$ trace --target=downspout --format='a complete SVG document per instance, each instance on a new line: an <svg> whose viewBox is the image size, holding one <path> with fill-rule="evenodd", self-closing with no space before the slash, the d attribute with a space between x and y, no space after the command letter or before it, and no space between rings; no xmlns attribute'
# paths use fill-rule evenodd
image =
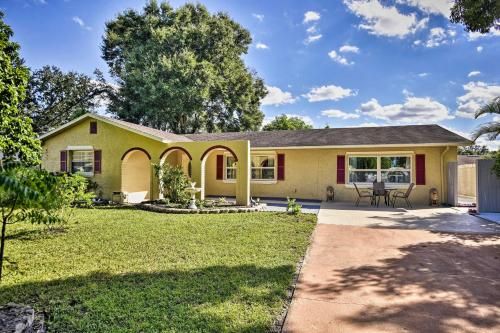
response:
<svg viewBox="0 0 500 333"><path fill-rule="evenodd" d="M445 149L441 154L440 162L441 166L441 203L445 202L444 201L444 161L444 155L449 151L450 147L448 146L447 145Z"/></svg>

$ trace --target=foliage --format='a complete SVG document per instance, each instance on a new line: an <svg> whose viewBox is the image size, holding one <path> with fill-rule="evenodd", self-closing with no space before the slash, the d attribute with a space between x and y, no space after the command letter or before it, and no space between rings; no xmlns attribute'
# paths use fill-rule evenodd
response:
<svg viewBox="0 0 500 333"><path fill-rule="evenodd" d="M58 222L62 222L64 218L59 214L60 202L58 187L58 178L41 169L24 167L19 162L9 161L11 162L0 163L0 203L2 222L2 229L0 249L0 280L2 277L2 273L5 245L5 234L7 225L19 222L27 222L50 225Z"/></svg>
<svg viewBox="0 0 500 333"><path fill-rule="evenodd" d="M310 129L314 128L310 125L306 124L303 120L298 117L289 117L285 114L276 117L273 121L263 127L263 131L284 130L293 130Z"/></svg>
<svg viewBox="0 0 500 333"><path fill-rule="evenodd" d="M492 121L481 125L473 134L473 140L475 140L482 135L486 135L489 140L495 140L500 134L500 121ZM496 115L500 115L500 97L496 97L489 103L483 106L476 112L475 117L476 119L483 115L489 114Z"/></svg>
<svg viewBox="0 0 500 333"><path fill-rule="evenodd" d="M109 66L111 74L118 80L118 91L111 99L110 110L121 119L176 133L255 130L259 128L264 116L260 109L260 100L267 94L262 80L245 66L241 56L247 53L251 40L250 33L224 13L210 14L203 5L186 4L174 10L166 1L158 5L156 1L150 1L141 12L128 10L118 15L114 20L107 22L102 48L103 58Z"/></svg>
<svg viewBox="0 0 500 333"><path fill-rule="evenodd" d="M500 29L500 24L498 23L500 19L500 2L497 0L455 0L453 7L451 9L451 13L450 18L452 23L460 23L465 26L465 30L474 32L487 33L492 29Z"/></svg>
<svg viewBox="0 0 500 333"><path fill-rule="evenodd" d="M477 145L469 145L471 146L458 147L458 154L461 155L485 155L489 153L489 149L484 144L483 146Z"/></svg>
<svg viewBox="0 0 500 333"><path fill-rule="evenodd" d="M26 224L15 225L9 231L11 257L24 264L16 271L6 275L0 293L0 305L12 301L29 304L46 313L46 323L50 332L232 332L268 332L273 321L282 311L297 263L305 252L317 217L311 214L294 217L278 213L187 215L160 214L128 209L78 209L76 215L79 223L67 225L64 233L47 235L42 234L39 227Z"/></svg>
<svg viewBox="0 0 500 333"><path fill-rule="evenodd" d="M89 185L93 185L85 177L77 173L75 174L68 174L64 173L59 176L59 184L58 189L60 201L60 208L67 211L68 216L67 219L73 214L72 207L92 207L92 199L95 198L95 193L89 190Z"/></svg>
<svg viewBox="0 0 500 333"><path fill-rule="evenodd" d="M291 214L296 215L300 213L302 208L302 207L300 204L296 203L296 199L287 197L287 212Z"/></svg>
<svg viewBox="0 0 500 333"><path fill-rule="evenodd" d="M189 194L185 190L190 184L190 180L185 174L181 166L173 166L168 163L154 165L154 169L156 177L158 177L160 185L160 193L172 203L187 203L189 199Z"/></svg>
<svg viewBox="0 0 500 333"><path fill-rule="evenodd" d="M35 165L39 163L41 150L40 143L33 132L30 119L22 114L20 107L26 95L26 87L28 79L28 69L23 65L23 61L19 55L19 45L9 40L13 34L11 28L3 22L4 13L0 11L0 155L3 155L3 160L19 160L30 165Z"/></svg>
<svg viewBox="0 0 500 333"><path fill-rule="evenodd" d="M492 172L498 177L500 177L500 151L498 151L490 153L490 157L495 160L494 164L492 168Z"/></svg>
<svg viewBox="0 0 500 333"><path fill-rule="evenodd" d="M31 74L28 85L27 97L24 103L25 112L33 121L34 130L38 133L43 133L62 125L88 112L94 112L104 102L111 90L110 86L106 82L101 72L98 70L94 71L95 78L72 71L65 73L55 66L44 66L43 68L36 70Z"/></svg>

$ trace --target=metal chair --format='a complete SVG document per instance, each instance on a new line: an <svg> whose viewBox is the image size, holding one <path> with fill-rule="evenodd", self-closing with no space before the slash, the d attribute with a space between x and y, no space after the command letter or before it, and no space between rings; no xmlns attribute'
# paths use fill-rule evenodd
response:
<svg viewBox="0 0 500 333"><path fill-rule="evenodd" d="M386 205L388 204L387 197L387 192L385 188L385 183L383 182L373 182L373 197L377 207L379 207L380 197L382 196L384 197L384 201ZM377 199L378 197L378 201Z"/></svg>
<svg viewBox="0 0 500 333"><path fill-rule="evenodd" d="M394 209L397 198L398 199L404 199L406 202L408 207L411 208L412 208L411 201L410 203L409 197L413 188L416 185L413 183L411 183L406 191L407 192L398 191L393 194L392 205Z"/></svg>
<svg viewBox="0 0 500 333"><path fill-rule="evenodd" d="M372 192L364 190L362 191L361 192L356 184L357 183L353 183L358 195L358 197L355 204L357 206L359 206L359 203L362 198L370 198L370 203L372 202L374 197Z"/></svg>

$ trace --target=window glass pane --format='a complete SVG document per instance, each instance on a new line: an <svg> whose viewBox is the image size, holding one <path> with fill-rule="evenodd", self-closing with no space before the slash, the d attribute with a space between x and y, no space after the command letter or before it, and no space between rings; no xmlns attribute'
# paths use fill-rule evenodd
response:
<svg viewBox="0 0 500 333"><path fill-rule="evenodd" d="M381 169L388 169L395 170L410 169L411 167L410 157L399 156L391 157L387 157L383 156L385 157L381 157Z"/></svg>
<svg viewBox="0 0 500 333"><path fill-rule="evenodd" d="M375 157L349 157L349 169L376 169L377 167L377 158Z"/></svg>
<svg viewBox="0 0 500 333"><path fill-rule="evenodd" d="M93 151L74 151L72 155L71 171L74 173L78 172L85 173L92 173L93 171Z"/></svg>
<svg viewBox="0 0 500 333"><path fill-rule="evenodd" d="M349 182L352 183L371 183L377 180L377 172L375 171L349 171Z"/></svg>
<svg viewBox="0 0 500 333"><path fill-rule="evenodd" d="M233 156L227 156L226 162L226 166L229 167L236 167L236 162Z"/></svg>
<svg viewBox="0 0 500 333"><path fill-rule="evenodd" d="M236 179L236 169L234 168L230 168L226 169L226 179Z"/></svg>
<svg viewBox="0 0 500 333"><path fill-rule="evenodd" d="M408 171L403 171L396 170L392 171L382 171L381 174L382 181L388 183L410 183L411 177L410 172Z"/></svg>

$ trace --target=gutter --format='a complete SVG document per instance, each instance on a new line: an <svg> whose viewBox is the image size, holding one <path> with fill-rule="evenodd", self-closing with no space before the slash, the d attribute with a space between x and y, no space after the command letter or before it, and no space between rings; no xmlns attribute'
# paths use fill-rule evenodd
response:
<svg viewBox="0 0 500 333"><path fill-rule="evenodd" d="M449 151L450 147L448 146L447 145L445 149L441 154L440 158L441 170L441 203L445 202L444 201L444 155ZM456 203L452 203L453 205Z"/></svg>

